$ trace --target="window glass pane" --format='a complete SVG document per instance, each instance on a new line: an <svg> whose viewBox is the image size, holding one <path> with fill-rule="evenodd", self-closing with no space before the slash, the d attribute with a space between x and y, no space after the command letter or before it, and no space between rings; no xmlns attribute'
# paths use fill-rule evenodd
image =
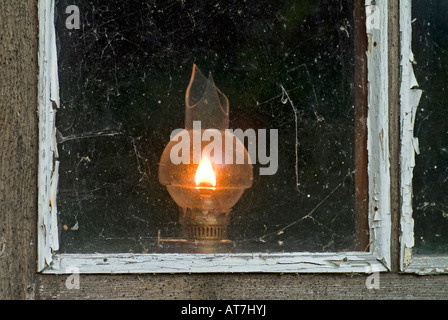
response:
<svg viewBox="0 0 448 320"><path fill-rule="evenodd" d="M433 0L429 1L413 1L413 50L417 63L414 68L418 82L423 93L417 113L415 125L415 135L419 140L420 153L416 158L413 183L414 193L413 209L415 222L415 252L423 254L440 253L448 253L448 120L448 111L447 107L448 95L448 27L446 15L448 11L448 2L443 0Z"/></svg>
<svg viewBox="0 0 448 320"><path fill-rule="evenodd" d="M271 0L243 1L78 1L80 28L68 29L77 19L65 10L73 2L61 0L57 2L57 35L61 106L57 113L57 120L60 173L58 200L61 236L61 252L203 252L216 250L225 252L340 251L355 249L354 148L354 33L352 1ZM253 165L253 183L231 209L227 235L231 242L221 241L219 245L201 247L202 242L186 242L179 220L179 208L158 178L159 162L173 130L185 127L185 95L195 63L205 75L212 72L215 84L229 99L229 129L265 129L270 142L270 129L278 129L278 146L270 156L279 159L276 174L260 175L260 169L269 166L258 161Z"/></svg>

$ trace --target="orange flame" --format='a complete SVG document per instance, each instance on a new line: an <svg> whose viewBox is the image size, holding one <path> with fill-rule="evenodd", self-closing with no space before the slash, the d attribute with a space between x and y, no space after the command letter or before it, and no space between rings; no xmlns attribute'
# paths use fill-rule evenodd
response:
<svg viewBox="0 0 448 320"><path fill-rule="evenodd" d="M216 177L211 164L208 158L206 157L202 157L197 170L196 173L195 178L196 186L199 186L201 184L206 184L211 186L213 187L204 187L208 189L209 188L214 189L216 188L211 188L216 186ZM202 187L196 187L198 189Z"/></svg>

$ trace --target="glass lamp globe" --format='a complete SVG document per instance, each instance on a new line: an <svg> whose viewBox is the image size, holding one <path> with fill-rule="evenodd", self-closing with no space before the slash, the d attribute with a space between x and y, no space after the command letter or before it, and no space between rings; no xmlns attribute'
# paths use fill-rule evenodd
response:
<svg viewBox="0 0 448 320"><path fill-rule="evenodd" d="M246 189L252 187L253 177L253 170L249 155L243 143L228 130L229 120L229 103L227 97L216 87L211 74L206 78L195 64L185 97L185 129L179 130L173 135L164 150L160 159L158 176L159 182L167 188L168 192L177 205L181 208L179 220L182 226L183 237L189 240L221 241L227 239L227 227L229 223L229 215L232 208L238 201Z"/></svg>

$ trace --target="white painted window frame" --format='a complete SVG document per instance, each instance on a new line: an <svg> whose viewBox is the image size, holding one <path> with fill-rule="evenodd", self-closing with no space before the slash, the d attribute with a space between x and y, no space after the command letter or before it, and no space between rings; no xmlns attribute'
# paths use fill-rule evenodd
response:
<svg viewBox="0 0 448 320"><path fill-rule="evenodd" d="M55 112L59 106L57 62L54 21L54 1L39 0L39 97L38 101L39 127L38 210L38 271L47 274L61 274L77 272L82 273L177 273L238 272L347 273L367 273L389 271L391 262L390 249L391 227L388 122L388 84L387 1L381 1L375 6L381 23L375 28L367 29L369 48L366 53L368 61L368 128L369 216L370 238L371 244L367 252L346 252L316 253L310 252L280 253L194 254L135 254L131 253L115 254L64 254L58 253L59 246L56 201L59 163L55 135ZM370 6L370 0L366 0L366 6Z"/></svg>
<svg viewBox="0 0 448 320"><path fill-rule="evenodd" d="M401 169L401 194L402 206L400 223L401 227L400 270L405 273L428 274L441 274L448 273L448 255L439 255L435 256L425 255L417 255L413 254L414 241L414 222L412 214L412 196L413 190L412 185L413 173L413 169L415 165L415 153L419 154L418 140L414 135L414 123L419 102L423 91L418 88L418 83L413 71L413 67L414 57L412 51L412 0L400 0L400 6L401 62L401 79L400 98L401 112L400 116L401 120L401 153L400 157Z"/></svg>

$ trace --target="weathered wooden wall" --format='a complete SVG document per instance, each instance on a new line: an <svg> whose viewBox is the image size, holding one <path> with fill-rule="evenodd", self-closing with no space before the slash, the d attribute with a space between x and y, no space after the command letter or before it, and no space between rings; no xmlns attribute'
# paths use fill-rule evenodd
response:
<svg viewBox="0 0 448 320"><path fill-rule="evenodd" d="M37 115L38 38L37 1L15 1L1 0L0 6L0 190L0 298L25 298L33 295L32 288L32 282L35 276L36 242L37 193L37 152L38 148L37 129L38 120Z"/></svg>
<svg viewBox="0 0 448 320"><path fill-rule="evenodd" d="M389 300L404 299L448 299L448 276L427 276L401 275L393 273L379 274L378 289L366 287L366 280L370 283L369 275L319 274L220 274L201 275L197 274L185 275L113 275L80 275L79 282L79 289L67 289L66 284L68 276L40 276L36 283L36 298L41 299L143 299L218 300L222 299L229 300L241 299L248 300L280 300L317 299L321 300L334 299L354 300L363 299L374 300L385 299Z"/></svg>
<svg viewBox="0 0 448 320"><path fill-rule="evenodd" d="M396 273L379 274L379 289L367 289L366 284L369 275L331 274L212 274L106 275L80 275L80 289L68 289L66 285L67 275L37 275L36 270L37 179L37 120L37 75L38 37L37 0L20 1L0 0L0 209L0 299L278 299L448 299L448 275L428 276L403 275Z"/></svg>

